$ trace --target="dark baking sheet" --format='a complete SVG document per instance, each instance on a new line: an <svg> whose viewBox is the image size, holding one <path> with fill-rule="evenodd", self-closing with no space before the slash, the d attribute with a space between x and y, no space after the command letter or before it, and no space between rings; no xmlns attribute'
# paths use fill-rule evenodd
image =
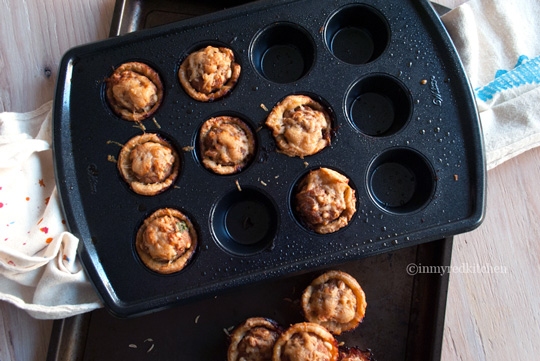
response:
<svg viewBox="0 0 540 361"><path fill-rule="evenodd" d="M225 361L228 341L224 330L238 324L249 317L256 316L271 317L283 325L303 321L299 304L299 298L303 290L320 272L315 271L250 286L243 286L234 290L202 298L197 301L149 315L126 319L113 317L104 309L54 322L47 361L168 360L200 361L204 360ZM452 238L427 243L339 265L337 268L348 272L359 280L366 294L367 302L366 317L356 330L340 335L337 339L346 345L370 348L378 361L433 361L440 360L449 274L418 274L413 276L407 274L407 265L442 266L450 264Z"/></svg>
<svg viewBox="0 0 540 361"><path fill-rule="evenodd" d="M322 44L320 30L330 13L350 2L264 1L74 49L66 54L62 62L54 114L54 145L58 184L69 228L84 242L79 254L83 264L110 312L121 316L138 315L244 285L391 251L469 230L481 223L484 205L484 163L478 118L470 89L452 45L432 8L424 1L375 1L368 3L383 13L391 27L388 47L377 61L357 66L348 65L335 59ZM308 168L302 160L288 158L271 150L273 142L267 130L258 132L259 161L238 176L216 177L202 169L193 153L184 153L182 175L175 188L153 198L133 195L119 179L115 165L107 161L107 155L116 155L118 150L109 140L123 143L140 131L113 116L101 98L102 80L110 68L133 58L153 63L165 77L166 95L161 110L156 115L161 129L146 121L147 129L165 135L179 147L192 145L198 125L213 114L230 111L243 113L255 129L268 115L258 104L264 103L269 109L286 95L299 92L320 95L334 110L337 131L331 148L307 159ZM297 178L318 166L331 166L346 173L356 187L359 203L358 213L346 229L327 236L316 235L302 229L289 211L289 192ZM133 250L133 236L138 225L151 211L164 206L177 207L187 213L196 224L202 242L196 258L185 270L174 276L161 276L150 273L140 264ZM277 236L264 252L239 256L223 249L213 238L211 216L215 206L226 194L235 194L237 179L244 190L253 190L272 199L277 206L279 222ZM343 113L343 92L357 79L380 72L401 83L410 91L411 115L406 126L393 136L379 138L366 136L352 130ZM365 180L370 162L382 153L408 148L421 154L433 172L433 192L426 206L407 214L388 212L375 205ZM318 56L310 73L296 82L282 85L266 81L251 67L247 49L254 33L277 20L298 23L308 30L315 42ZM187 49L197 44L215 40L231 44L243 66L243 74L238 86L228 98L210 104L199 104L189 99L176 82L176 66ZM136 1L130 27L152 27L165 18L152 11L139 16L146 5ZM328 64L339 70L328 79ZM186 15L181 10L170 18ZM242 30L235 30L241 17ZM299 16L299 8L309 9ZM93 112L86 111L93 104Z"/></svg>

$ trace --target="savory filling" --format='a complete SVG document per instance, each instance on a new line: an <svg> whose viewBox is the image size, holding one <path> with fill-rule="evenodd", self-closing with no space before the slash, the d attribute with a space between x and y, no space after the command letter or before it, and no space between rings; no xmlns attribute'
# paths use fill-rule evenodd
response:
<svg viewBox="0 0 540 361"><path fill-rule="evenodd" d="M332 320L341 323L347 323L355 318L357 305L356 301L356 297L353 292L342 280L333 279L328 282L319 285L312 294L309 303L310 313L311 317L315 318L323 322Z"/></svg>
<svg viewBox="0 0 540 361"><path fill-rule="evenodd" d="M308 106L301 105L293 109L286 111L283 116L283 123L284 127L283 136L293 152L302 153L308 155L316 153L319 149L319 143L326 138L325 131L329 126L327 118L321 111L315 110Z"/></svg>
<svg viewBox="0 0 540 361"><path fill-rule="evenodd" d="M145 64L136 62L126 63L116 69L114 73L106 80L107 86L107 98L114 112L126 120L138 121L142 120L154 113L161 101L162 95L162 83L157 73Z"/></svg>
<svg viewBox="0 0 540 361"><path fill-rule="evenodd" d="M273 347L279 335L278 333L267 328L263 327L255 327L247 332L247 333L239 344L238 347L239 356L238 360L247 361L270 361L272 358Z"/></svg>
<svg viewBox="0 0 540 361"><path fill-rule="evenodd" d="M310 172L299 184L299 190L296 196L296 209L300 217L308 227L322 234L334 232L348 224L352 217L356 211L356 203L355 192L348 184L348 178L337 172L324 167Z"/></svg>
<svg viewBox="0 0 540 361"><path fill-rule="evenodd" d="M153 220L147 225L143 235L143 241L141 246L146 253L153 259L162 262L170 262L175 260L182 255L191 247L192 242L186 222L168 215Z"/></svg>
<svg viewBox="0 0 540 361"><path fill-rule="evenodd" d="M271 361L274 345L282 332L282 328L273 320L261 317L251 317L235 328L231 335L227 356L227 361Z"/></svg>
<svg viewBox="0 0 540 361"><path fill-rule="evenodd" d="M170 148L166 147L159 143L147 142L136 146L130 153L131 169L136 179L143 183L156 183L164 181L171 173L175 162L175 158Z"/></svg>
<svg viewBox="0 0 540 361"><path fill-rule="evenodd" d="M364 317L365 311L367 305L364 292L354 277L342 271L333 270L325 273L315 279L304 291L302 298L302 307L305 316L308 321L322 325L332 333L338 335L345 331L351 330L357 327Z"/></svg>
<svg viewBox="0 0 540 361"><path fill-rule="evenodd" d="M331 348L326 343L326 342L317 335L307 332L297 334L293 335L284 347L281 359L283 361L328 361L332 360L332 355Z"/></svg>
<svg viewBox="0 0 540 361"><path fill-rule="evenodd" d="M307 96L299 95L292 95L287 97L275 107L269 115L266 122L267 126L272 130L276 143L280 151L287 155L292 157L297 156L302 158L306 156L315 154L330 144L331 120L326 110L317 102Z"/></svg>
<svg viewBox="0 0 540 361"><path fill-rule="evenodd" d="M141 113L146 112L151 109L153 105L157 102L157 88L146 76L130 71L125 71L119 74L114 74L111 80L114 98L120 106L135 113Z"/></svg>
<svg viewBox="0 0 540 361"><path fill-rule="evenodd" d="M235 62L235 56L230 48L208 46L191 54L185 59L180 68L179 75L180 80L183 86L190 96L201 101L210 101L221 97L228 93L235 84L239 76L240 70L240 65Z"/></svg>
<svg viewBox="0 0 540 361"><path fill-rule="evenodd" d="M219 174L230 174L240 171L249 161L253 157L255 147L253 134L247 125L238 118L224 116L210 119L203 125L200 135L200 146L203 163L206 167Z"/></svg>

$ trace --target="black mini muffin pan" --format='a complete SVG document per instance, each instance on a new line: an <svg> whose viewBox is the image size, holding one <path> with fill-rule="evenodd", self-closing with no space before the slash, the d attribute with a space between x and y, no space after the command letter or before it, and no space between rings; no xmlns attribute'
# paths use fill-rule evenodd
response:
<svg viewBox="0 0 540 361"><path fill-rule="evenodd" d="M109 311L118 316L139 315L237 286L332 265L468 231L479 225L484 215L485 167L481 130L472 92L452 43L429 2L419 0L323 1L261 1L71 49L61 62L54 106L54 147L57 182L69 230L81 239L79 258ZM270 131L263 125L270 110L285 97L292 94L307 94L329 108L333 123L332 145L311 156L295 159L277 152ZM332 168L348 177L357 197L357 212L347 226L334 233L321 235L306 229L293 211L295 187L305 174L321 167ZM146 217L164 206L178 209L188 216L197 229L199 240L195 255L183 270L168 276L151 272L140 262L135 249L135 234ZM118 156L120 145L144 131L155 133L170 141L181 154L180 173L173 187L152 197L135 194L121 179L114 161ZM255 160L238 174L224 176L211 173L201 164L197 146L199 129L204 121L218 115L237 115L255 130L257 147ZM104 95L104 81L115 68L128 61L141 61L159 72L164 86L164 100L152 118L139 124L120 119L110 109ZM206 104L190 98L180 84L177 74L180 63L192 50L215 44L231 47L242 69L238 83L227 97Z"/></svg>

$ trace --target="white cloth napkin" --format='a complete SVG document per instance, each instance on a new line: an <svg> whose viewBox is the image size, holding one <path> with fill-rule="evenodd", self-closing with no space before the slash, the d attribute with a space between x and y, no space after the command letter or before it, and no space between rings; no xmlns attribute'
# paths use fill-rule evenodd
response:
<svg viewBox="0 0 540 361"><path fill-rule="evenodd" d="M491 169L507 160L540 144L540 2L536 0L471 0L443 16L442 19L456 47L474 89L483 129L486 150L487 168Z"/></svg>
<svg viewBox="0 0 540 361"><path fill-rule="evenodd" d="M76 251L79 240L66 230L55 186L51 146L51 101L31 113L0 113L0 299L10 302L23 309L36 318L61 318L90 311L101 306L99 299L76 258ZM475 91L485 138L488 168L492 168L510 158L540 144L540 118L536 107L540 102L540 6L539 0L472 0L442 17L443 21L453 39Z"/></svg>
<svg viewBox="0 0 540 361"><path fill-rule="evenodd" d="M80 266L76 253L79 240L67 231L56 191L51 144L51 112L52 102L48 102L35 111L27 113L13 113L5 112L0 114L0 300L8 301L25 310L33 317L51 319L62 318L90 311L101 306L98 297Z"/></svg>

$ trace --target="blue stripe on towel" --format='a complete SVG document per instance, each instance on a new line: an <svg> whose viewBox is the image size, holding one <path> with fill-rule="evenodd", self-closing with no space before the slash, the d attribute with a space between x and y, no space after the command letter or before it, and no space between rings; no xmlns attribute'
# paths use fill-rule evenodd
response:
<svg viewBox="0 0 540 361"><path fill-rule="evenodd" d="M522 55L519 58L515 68L509 71L503 70L496 71L495 79L490 83L483 87L475 89L475 92L478 99L485 101L492 99L494 95L504 90L518 87L527 84L540 83L540 56L529 60L528 56Z"/></svg>

